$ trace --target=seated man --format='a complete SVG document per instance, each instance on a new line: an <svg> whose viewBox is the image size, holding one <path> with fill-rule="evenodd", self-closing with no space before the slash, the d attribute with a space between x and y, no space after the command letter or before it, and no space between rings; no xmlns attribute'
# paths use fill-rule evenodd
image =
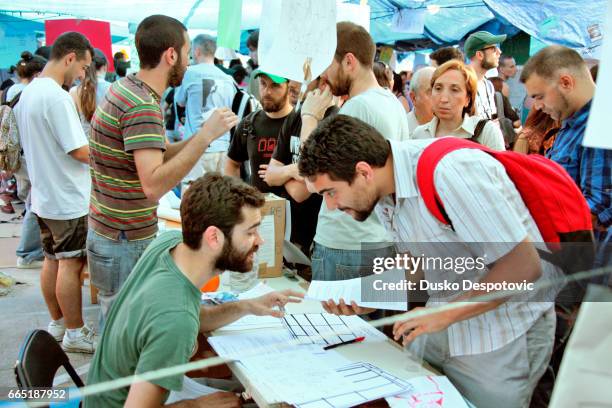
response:
<svg viewBox="0 0 612 408"><path fill-rule="evenodd" d="M182 231L170 231L163 234L150 244L122 288L112 308L89 372L88 383L93 384L186 363L196 351L198 331L208 332L230 323L247 314L282 316L283 306L288 302L298 302L303 295L290 291L274 292L258 298L210 307L200 306L200 288L210 279L225 270L247 272L252 269L253 257L263 241L258 232L264 198L257 190L235 178L222 176L218 173L210 173L190 184L181 204ZM181 390L183 374L134 384L130 387L85 397L84 407L160 407L166 400L170 390ZM196 400L180 401L175 405L212 406L221 403L230 406L238 405L234 394L216 393L201 397Z"/></svg>

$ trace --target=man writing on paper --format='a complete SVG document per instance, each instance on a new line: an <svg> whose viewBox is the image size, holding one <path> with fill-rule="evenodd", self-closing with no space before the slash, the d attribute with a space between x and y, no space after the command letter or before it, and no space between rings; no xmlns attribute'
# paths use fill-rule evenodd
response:
<svg viewBox="0 0 612 408"><path fill-rule="evenodd" d="M543 240L537 225L502 165L487 153L471 149L459 149L441 159L435 171L435 186L453 227L442 224L429 211L417 186L416 165L425 147L431 144L431 140L397 142L386 140L377 130L360 120L342 114L321 123L302 147L299 168L310 190L321 194L330 210L338 209L358 220L365 220L375 209L386 229L394 235L394 241L410 251L431 259L484 257L486 268L470 267L461 272L436 266L424 270L425 281L497 283L502 282L534 282L541 277L552 278L557 270L550 264L540 260L535 246ZM397 322L394 329L396 340L403 336L405 344L426 333L425 359L446 374L463 395L477 407L528 407L533 390L546 368L552 352L555 324L553 305L544 294L531 293L520 299L469 303L464 307ZM430 291L428 305L443 304L480 295L478 290ZM323 304L328 311L339 314L353 314L360 311L341 302L337 305L330 301Z"/></svg>
<svg viewBox="0 0 612 408"><path fill-rule="evenodd" d="M264 198L260 192L237 179L212 172L194 181L183 198L181 205L182 231L170 231L161 235L150 244L121 290L109 314L107 323L89 371L88 383L92 384L186 363L196 350L198 332L209 332L249 314L283 317L282 308L288 302L298 302L303 295L292 291L273 292L259 298L213 306L200 306L200 288L213 277L225 270L244 272L251 271L255 252L263 242L258 232ZM136 383L130 387L91 396L85 399L85 407L158 407L166 401L169 390L181 391L183 374ZM237 407L237 400L233 394L216 393L193 400L177 402L176 406L216 406L221 403Z"/></svg>

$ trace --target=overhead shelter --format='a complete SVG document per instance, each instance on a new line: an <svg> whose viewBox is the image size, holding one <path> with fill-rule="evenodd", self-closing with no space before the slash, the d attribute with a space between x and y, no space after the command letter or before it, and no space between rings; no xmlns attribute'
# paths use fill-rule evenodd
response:
<svg viewBox="0 0 612 408"><path fill-rule="evenodd" d="M546 44L560 44L580 50L583 55L596 57L603 33L603 23L607 4L606 0L577 1L572 0L369 0L371 33L377 43L392 45L396 48L406 50L433 48L444 45L460 43L470 33L479 29L485 29L497 34L504 33L511 37L522 31ZM184 22L188 28L217 30L220 0L195 0L181 1L159 0L107 0L103 1L79 0L42 0L23 2L0 0L0 13L36 12L38 16L51 15L124 22L134 26L147 16L153 14L166 14ZM262 0L242 0L242 15L241 28L245 39L244 31L259 28ZM393 23L394 16L401 12L410 14L421 13L425 16L421 32L398 32ZM362 0L346 0L341 2L359 4Z"/></svg>

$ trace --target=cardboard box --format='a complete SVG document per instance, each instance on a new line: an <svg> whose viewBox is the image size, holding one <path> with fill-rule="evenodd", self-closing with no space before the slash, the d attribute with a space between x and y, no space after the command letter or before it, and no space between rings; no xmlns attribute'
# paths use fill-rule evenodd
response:
<svg viewBox="0 0 612 408"><path fill-rule="evenodd" d="M259 232L264 241L257 254L257 259L259 263L258 278L269 278L282 276L283 251L284 237L285 233L286 207L287 200L271 193L266 195L266 200L262 212L262 223L259 229ZM160 204L158 211L158 215L163 226L161 229L180 229L180 214L177 210L173 210L168 207L164 207Z"/></svg>
<svg viewBox="0 0 612 408"><path fill-rule="evenodd" d="M264 241L258 252L257 258L259 263L258 278L269 278L282 276L283 252L283 247L285 231L286 207L286 199L282 198L270 193L266 197L266 201L262 210L262 223L259 229L259 232Z"/></svg>

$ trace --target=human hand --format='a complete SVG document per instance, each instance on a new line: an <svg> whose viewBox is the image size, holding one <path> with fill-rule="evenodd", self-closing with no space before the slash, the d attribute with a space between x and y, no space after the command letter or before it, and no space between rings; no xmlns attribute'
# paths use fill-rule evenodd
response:
<svg viewBox="0 0 612 408"><path fill-rule="evenodd" d="M305 294L288 289L283 291L275 291L254 299L244 300L248 302L247 311L252 314L258 316L272 316L280 318L284 317L284 306L288 303L299 303ZM278 310L273 308L278 307Z"/></svg>
<svg viewBox="0 0 612 408"><path fill-rule="evenodd" d="M376 310L376 309L358 306L353 300L350 305L347 305L342 297L337 305L331 298L330 300L321 302L323 307L326 312L337 315L356 315L367 314L372 312Z"/></svg>
<svg viewBox="0 0 612 408"><path fill-rule="evenodd" d="M200 397L195 400L198 406L204 407L227 408L233 408L241 406L240 398L235 394L230 392L217 392Z"/></svg>
<svg viewBox="0 0 612 408"><path fill-rule="evenodd" d="M329 86L326 85L323 91L316 89L308 93L306 98L301 108L301 116L312 116L321 122L328 107L332 105L333 98Z"/></svg>
<svg viewBox="0 0 612 408"><path fill-rule="evenodd" d="M453 323L446 312L438 312L418 317L396 322L394 323L393 330L394 339L398 340L403 336L402 344L405 346L421 335L430 333L434 333L445 329ZM416 307L413 311L425 309L424 307Z"/></svg>
<svg viewBox="0 0 612 408"><path fill-rule="evenodd" d="M210 143L215 140L227 132L238 124L239 120L238 116L233 113L228 107L222 108L216 109L204 123L199 132L198 132L209 138Z"/></svg>

